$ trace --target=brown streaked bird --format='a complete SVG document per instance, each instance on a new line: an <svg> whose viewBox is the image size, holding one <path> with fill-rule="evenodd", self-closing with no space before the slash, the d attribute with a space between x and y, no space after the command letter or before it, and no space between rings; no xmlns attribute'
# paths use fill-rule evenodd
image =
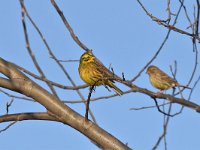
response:
<svg viewBox="0 0 200 150"><path fill-rule="evenodd" d="M158 89L162 91L168 90L168 89L177 87L177 86L186 88L190 88L189 87L181 85L176 81L164 72L157 67L152 65L148 67L146 72L149 76L150 81L153 86Z"/></svg>
<svg viewBox="0 0 200 150"><path fill-rule="evenodd" d="M114 85L114 79L118 79L120 78L108 69L93 55L92 51L87 51L81 56L78 71L79 69L79 74L81 78L83 81L91 86L93 85L97 86L101 85L108 86L114 90L118 95L122 95L123 93L118 87Z"/></svg>

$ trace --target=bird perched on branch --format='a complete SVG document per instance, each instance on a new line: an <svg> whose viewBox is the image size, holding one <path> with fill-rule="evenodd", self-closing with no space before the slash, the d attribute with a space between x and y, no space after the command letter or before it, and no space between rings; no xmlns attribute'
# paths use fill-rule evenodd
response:
<svg viewBox="0 0 200 150"><path fill-rule="evenodd" d="M118 95L122 95L123 93L118 87L114 85L114 80L119 79L115 74L108 69L93 55L92 51L87 51L81 56L80 60L79 69L78 67L79 73L79 74L82 80L91 86L95 85L96 86L102 85L107 86L113 89Z"/></svg>
<svg viewBox="0 0 200 150"><path fill-rule="evenodd" d="M169 90L167 89L178 87L182 87L192 89L186 86L181 85L176 81L164 72L157 67L152 65L148 67L146 72L149 76L150 81L153 86L158 89L162 91Z"/></svg>

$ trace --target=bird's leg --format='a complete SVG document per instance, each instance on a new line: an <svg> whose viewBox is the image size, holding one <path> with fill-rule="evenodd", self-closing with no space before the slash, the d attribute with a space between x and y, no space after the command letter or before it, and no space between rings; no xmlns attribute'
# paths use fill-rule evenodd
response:
<svg viewBox="0 0 200 150"><path fill-rule="evenodd" d="M96 86L94 86L93 89L90 89L95 92L96 88Z"/></svg>
<svg viewBox="0 0 200 150"><path fill-rule="evenodd" d="M88 121L88 116L89 108L90 100L92 93L93 90L94 92L95 84L91 86L90 85L88 97L86 105L86 110L85 117L85 121Z"/></svg>
<svg viewBox="0 0 200 150"><path fill-rule="evenodd" d="M163 93L167 90L161 90L156 93L157 94L165 94Z"/></svg>

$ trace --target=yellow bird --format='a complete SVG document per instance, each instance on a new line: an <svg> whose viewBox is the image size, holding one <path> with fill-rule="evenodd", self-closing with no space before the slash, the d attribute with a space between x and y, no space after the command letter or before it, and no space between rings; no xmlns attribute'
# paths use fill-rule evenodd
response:
<svg viewBox="0 0 200 150"><path fill-rule="evenodd" d="M118 87L113 84L115 79L119 78L112 72L108 69L93 55L92 51L87 51L81 56L78 71L79 69L79 74L81 78L83 81L91 86L93 85L97 86L102 85L108 86L114 90L118 95L122 95L123 93Z"/></svg>
<svg viewBox="0 0 200 150"><path fill-rule="evenodd" d="M146 72L149 76L150 81L153 86L158 89L162 91L179 86L180 87L189 88L189 87L181 85L176 81L164 72L157 67L152 65L148 67Z"/></svg>

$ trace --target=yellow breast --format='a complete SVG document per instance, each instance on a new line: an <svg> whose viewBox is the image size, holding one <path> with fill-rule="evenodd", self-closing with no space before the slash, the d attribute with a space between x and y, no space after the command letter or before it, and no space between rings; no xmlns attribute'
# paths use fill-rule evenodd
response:
<svg viewBox="0 0 200 150"><path fill-rule="evenodd" d="M79 67L79 72L81 79L85 82L90 85L94 85L94 84L98 86L98 85L102 85L101 84L100 82L96 83L96 81L98 81L97 75L98 76L97 74L96 76L95 69L92 63L87 63L89 64L80 64Z"/></svg>
<svg viewBox="0 0 200 150"><path fill-rule="evenodd" d="M162 90L166 90L172 87L171 85L164 81L159 80L158 78L150 77L150 81L153 86L158 89Z"/></svg>

